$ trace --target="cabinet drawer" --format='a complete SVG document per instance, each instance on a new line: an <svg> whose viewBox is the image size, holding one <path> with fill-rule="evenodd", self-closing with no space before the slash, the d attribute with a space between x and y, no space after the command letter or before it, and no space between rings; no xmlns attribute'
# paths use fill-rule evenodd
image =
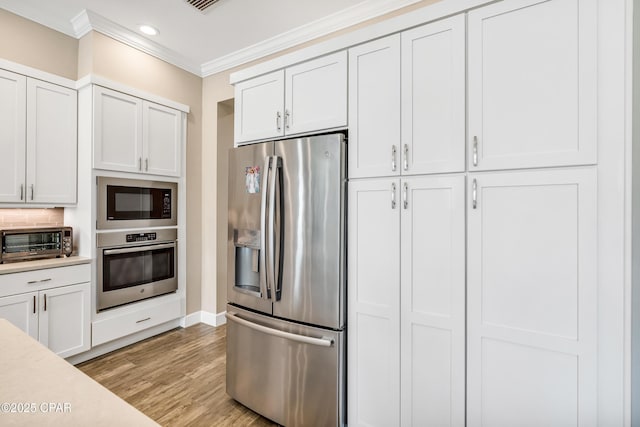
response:
<svg viewBox="0 0 640 427"><path fill-rule="evenodd" d="M107 319L96 321L92 323L92 345L96 346L114 340L181 317L181 303L178 299L162 303L152 307L148 307L134 312L127 313Z"/></svg>
<svg viewBox="0 0 640 427"><path fill-rule="evenodd" d="M0 275L0 296L14 295L20 293L29 292L87 282L91 282L91 264L82 264L78 265L51 268L15 273L6 274Z"/></svg>

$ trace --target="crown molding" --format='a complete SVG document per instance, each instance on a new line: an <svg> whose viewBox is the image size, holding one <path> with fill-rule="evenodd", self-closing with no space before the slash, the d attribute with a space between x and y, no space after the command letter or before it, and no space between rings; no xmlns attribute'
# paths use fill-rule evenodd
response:
<svg viewBox="0 0 640 427"><path fill-rule="evenodd" d="M340 30L377 17L421 1L422 0L369 0L312 22L232 53L203 64L200 73L203 78L250 62Z"/></svg>
<svg viewBox="0 0 640 427"><path fill-rule="evenodd" d="M74 28L76 38L80 38L92 30L99 32L120 42L181 68L196 75L201 76L201 66L197 64L180 54L121 26L89 10L84 10L71 20Z"/></svg>

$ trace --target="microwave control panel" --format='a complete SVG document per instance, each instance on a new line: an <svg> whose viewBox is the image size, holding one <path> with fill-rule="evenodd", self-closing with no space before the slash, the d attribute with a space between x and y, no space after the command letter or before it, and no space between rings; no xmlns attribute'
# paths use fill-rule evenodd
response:
<svg viewBox="0 0 640 427"><path fill-rule="evenodd" d="M126 242L129 243L135 242L152 241L156 240L157 236L155 232L151 232L149 233L139 233L127 234L126 237Z"/></svg>

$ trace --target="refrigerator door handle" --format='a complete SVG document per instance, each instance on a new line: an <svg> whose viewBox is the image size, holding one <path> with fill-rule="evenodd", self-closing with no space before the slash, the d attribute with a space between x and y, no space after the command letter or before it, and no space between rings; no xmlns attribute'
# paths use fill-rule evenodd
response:
<svg viewBox="0 0 640 427"><path fill-rule="evenodd" d="M334 340L331 338L315 338L283 331L265 326L243 319L232 313L226 312L225 316L229 320L254 330L278 337L302 343L326 347L330 347L334 344Z"/></svg>
<svg viewBox="0 0 640 427"><path fill-rule="evenodd" d="M270 287L268 283L267 270L267 248L266 244L267 236L267 200L268 186L269 168L271 157L266 155L264 166L264 173L261 200L260 220L261 234L259 269L260 281L260 288L261 298L270 299Z"/></svg>
<svg viewBox="0 0 640 427"><path fill-rule="evenodd" d="M279 173L279 168L281 165L281 159L277 156L272 156L271 167L269 182L269 197L268 208L269 212L268 227L268 251L267 258L268 266L267 270L268 278L268 282L272 291L271 295L271 299L275 301L279 300L280 295L276 279L276 266L277 268L275 252L276 226L276 199L275 197L277 188Z"/></svg>

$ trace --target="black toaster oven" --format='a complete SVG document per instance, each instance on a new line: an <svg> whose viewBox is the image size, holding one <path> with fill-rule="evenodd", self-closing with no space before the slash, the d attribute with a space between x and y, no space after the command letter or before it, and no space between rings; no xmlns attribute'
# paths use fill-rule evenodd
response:
<svg viewBox="0 0 640 427"><path fill-rule="evenodd" d="M73 232L71 227L38 227L36 228L18 228L1 230L1 235L2 251L0 254L0 263L4 263L14 261L21 261L33 259L50 258L62 257L71 255L73 250Z"/></svg>

